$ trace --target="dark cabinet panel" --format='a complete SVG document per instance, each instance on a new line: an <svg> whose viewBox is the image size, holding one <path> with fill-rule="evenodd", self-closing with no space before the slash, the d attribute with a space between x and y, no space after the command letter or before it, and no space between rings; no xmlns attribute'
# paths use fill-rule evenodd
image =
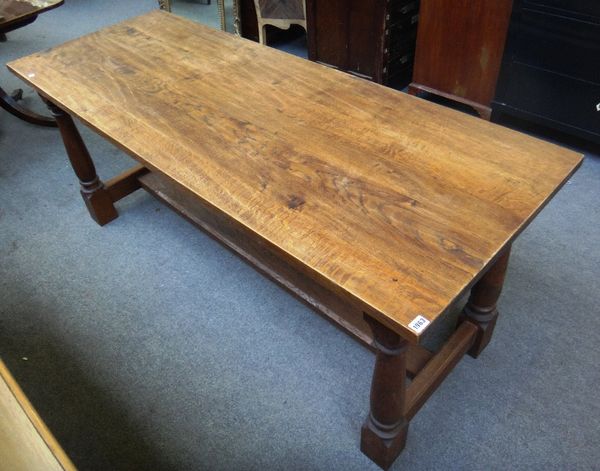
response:
<svg viewBox="0 0 600 471"><path fill-rule="evenodd" d="M494 112L501 112L519 116L544 125L600 143L600 2L569 0L516 0L509 30L509 36L498 85L498 90L493 105Z"/></svg>
<svg viewBox="0 0 600 471"><path fill-rule="evenodd" d="M506 89L507 96L519 98L518 107L541 118L558 123L563 123L583 130L587 128L600 138L600 113L597 109L600 105L600 85L566 76L549 72L515 62L512 73L520 78L509 82Z"/></svg>
<svg viewBox="0 0 600 471"><path fill-rule="evenodd" d="M337 68L344 70L348 69L348 55L349 47L348 43L349 27L348 13L340 14L346 4L345 0L320 1L316 0L307 2L307 19L309 59Z"/></svg>
<svg viewBox="0 0 600 471"><path fill-rule="evenodd" d="M521 46L515 49L513 60L519 62L570 76L573 75L580 79L600 83L600 67L596 58L600 57L600 27L595 24L552 14L546 14L535 10L523 9L521 14L520 27L516 33L519 37L518 41Z"/></svg>
<svg viewBox="0 0 600 471"><path fill-rule="evenodd" d="M309 54L310 59L379 83L401 86L406 85L410 79L414 54L419 4L419 0L307 0L307 19Z"/></svg>
<svg viewBox="0 0 600 471"><path fill-rule="evenodd" d="M341 8L337 9L340 13L347 9L347 29L346 33L347 49L347 61L345 70L354 72L355 74L378 82L382 82L382 60L375 60L382 57L385 26L385 3L380 1L371 2L363 0L341 1ZM349 9L347 3L353 3Z"/></svg>
<svg viewBox="0 0 600 471"><path fill-rule="evenodd" d="M524 7L532 7L545 9L548 11L554 11L557 13L563 13L571 17L584 17L586 16L600 19L600 2L597 0L525 0L522 2Z"/></svg>
<svg viewBox="0 0 600 471"><path fill-rule="evenodd" d="M422 0L421 4L413 81L409 90L415 94L424 91L437 94L469 105L476 109L482 117L489 118L504 49L513 0Z"/></svg>
<svg viewBox="0 0 600 471"><path fill-rule="evenodd" d="M259 40L257 17L255 7L254 0L238 0L240 13L241 31L243 37L256 41Z"/></svg>

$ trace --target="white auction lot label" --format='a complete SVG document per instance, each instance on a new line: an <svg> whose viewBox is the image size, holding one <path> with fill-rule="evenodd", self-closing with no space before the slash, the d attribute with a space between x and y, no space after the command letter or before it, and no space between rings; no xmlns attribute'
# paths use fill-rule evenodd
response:
<svg viewBox="0 0 600 471"><path fill-rule="evenodd" d="M420 315L419 315L409 323L408 326L410 328L417 333L419 333L425 329L430 323L431 322L424 317Z"/></svg>

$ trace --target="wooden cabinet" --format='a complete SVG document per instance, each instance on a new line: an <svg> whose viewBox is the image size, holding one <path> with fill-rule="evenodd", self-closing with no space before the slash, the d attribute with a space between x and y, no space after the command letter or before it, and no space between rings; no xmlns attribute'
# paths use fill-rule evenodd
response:
<svg viewBox="0 0 600 471"><path fill-rule="evenodd" d="M405 86L411 79L418 19L419 0L306 0L309 59L316 61L363 78L388 85Z"/></svg>
<svg viewBox="0 0 600 471"><path fill-rule="evenodd" d="M306 0L308 52L309 59L372 81L399 88L407 86L412 76L420 0ZM239 0L239 10L242 27L242 35L249 39L258 40L257 20L253 0Z"/></svg>
<svg viewBox="0 0 600 471"><path fill-rule="evenodd" d="M509 35L498 86L498 92L493 104L494 113L506 113L533 121L596 142L600 142L600 2L583 0L516 0L510 26Z"/></svg>
<svg viewBox="0 0 600 471"><path fill-rule="evenodd" d="M458 101L474 108L484 119L489 119L491 114L491 103L494 97L499 72L512 8L512 0L421 0L421 4L413 79L409 89L410 93L428 92Z"/></svg>

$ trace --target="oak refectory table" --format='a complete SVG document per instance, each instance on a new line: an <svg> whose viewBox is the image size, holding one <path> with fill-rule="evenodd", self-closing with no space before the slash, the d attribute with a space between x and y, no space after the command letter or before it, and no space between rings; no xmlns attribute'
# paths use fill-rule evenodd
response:
<svg viewBox="0 0 600 471"><path fill-rule="evenodd" d="M383 468L388 468L403 448L410 420L466 352L476 358L489 343L498 315L497 306L512 242L580 165L581 155L521 134L157 10L8 64L10 69L39 92L55 116L90 215L102 226L118 216L114 203L142 186L376 351L369 412L361 433L361 450ZM103 184L71 117L76 118L136 159L141 164ZM437 353L429 352L419 344L430 326L470 289L470 295L456 330Z"/></svg>

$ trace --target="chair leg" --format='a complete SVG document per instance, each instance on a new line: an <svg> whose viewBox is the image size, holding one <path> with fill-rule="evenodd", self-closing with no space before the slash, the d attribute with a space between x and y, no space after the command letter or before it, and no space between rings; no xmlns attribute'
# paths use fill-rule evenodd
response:
<svg viewBox="0 0 600 471"><path fill-rule="evenodd" d="M226 31L226 24L225 9L224 0L217 0L217 4L220 20L221 31Z"/></svg>
<svg viewBox="0 0 600 471"><path fill-rule="evenodd" d="M258 27L259 37L259 43L265 45L267 45L266 38L266 25L261 23L259 23L259 29Z"/></svg>

